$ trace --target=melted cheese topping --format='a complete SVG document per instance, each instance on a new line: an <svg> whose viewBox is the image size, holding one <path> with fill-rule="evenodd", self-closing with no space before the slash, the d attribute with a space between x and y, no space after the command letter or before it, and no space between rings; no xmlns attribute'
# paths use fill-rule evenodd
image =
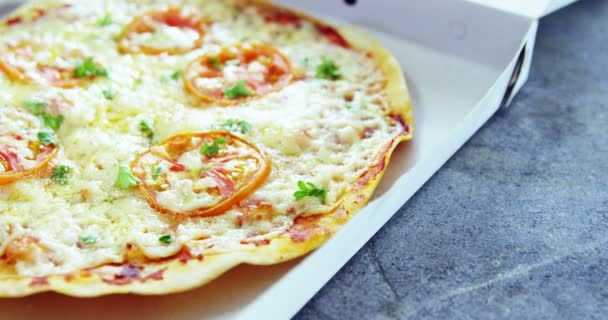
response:
<svg viewBox="0 0 608 320"><path fill-rule="evenodd" d="M37 135L41 128L39 120L33 116L25 112L21 112L10 107L6 107L0 110L0 144L10 153L14 153L15 157L18 161L20 168L13 168L13 170L19 169L23 171L31 169L38 164L35 153L31 148L31 144L38 141ZM11 170L4 164L0 164L0 174Z"/></svg>
<svg viewBox="0 0 608 320"><path fill-rule="evenodd" d="M26 276L61 274L108 263L124 261L128 244L134 245L150 258L174 256L186 243L197 253L234 251L246 239L260 240L285 232L297 216L329 212L353 183L372 165L384 146L402 131L401 126L386 115L389 106L383 92L384 78L365 53L336 46L318 34L313 24L304 21L300 27L265 23L263 15L254 7L232 8L226 0L135 1L101 1L75 2L69 7L54 10L34 23L1 28L0 47L27 41L45 44L81 47L109 71L109 76L72 89L42 88L15 83L0 73L0 106L19 106L26 100L49 101L55 100L70 101L70 106L61 112L66 118L57 133L62 148L51 166L66 165L72 168L69 183L63 186L53 182L49 177L26 179L0 187L0 256L16 256L15 268L0 268L1 272L12 272ZM241 135L269 155L273 165L270 178L246 199L272 204L272 213L265 219L243 219L247 214L237 206L217 217L184 219L178 223L154 210L136 189L122 190L114 187L119 166L127 166L137 155L150 147L150 141L137 126L143 119L155 129L154 141L159 141L179 133L209 131L232 119L245 121L251 124L251 130ZM203 54L217 54L222 47L247 42L269 44L279 49L307 78L294 82L280 91L238 106L224 107L203 104L185 92L182 82L170 76ZM202 48L183 55L122 55L117 52L115 40L132 18L152 9L183 4L210 22ZM310 196L298 201L293 196L299 180L313 183L327 190L327 200L324 205L316 198ZM147 43L192 43L192 35L187 32L161 29L161 38L138 39ZM317 68L325 58L333 60L340 68L341 79L335 81L316 79ZM165 205L184 209L210 201L205 198L196 199L197 203L178 203L180 196L167 192L160 200ZM19 254L9 250L16 241L27 242L30 254ZM160 243L159 236L173 234L173 243ZM97 22L109 13L112 24L102 26ZM214 185L211 179L195 181L202 188ZM186 165L192 162L186 153L179 161ZM264 65L250 64L251 71L262 70ZM111 100L103 96L109 89L116 94ZM83 237L95 238L95 243L83 244ZM211 80L205 80L204 86L218 86ZM46 5L47 1L36 1L35 6ZM223 72L229 77L232 69L228 67Z"/></svg>
<svg viewBox="0 0 608 320"><path fill-rule="evenodd" d="M144 17L145 23L154 31L152 32L133 33L128 36L128 44L134 46L141 46L161 48L168 47L188 48L192 46L199 37L199 33L196 31L189 28L170 26L164 23L161 23L148 17Z"/></svg>

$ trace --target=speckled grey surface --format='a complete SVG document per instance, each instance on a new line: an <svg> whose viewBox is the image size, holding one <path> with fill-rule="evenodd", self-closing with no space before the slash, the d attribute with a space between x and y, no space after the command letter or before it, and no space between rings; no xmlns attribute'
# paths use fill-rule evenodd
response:
<svg viewBox="0 0 608 320"><path fill-rule="evenodd" d="M542 20L530 79L509 110L500 112L419 191L396 215L321 291L298 315L295 319L382 319L405 318L438 319L523 319L527 318L542 319L608 318L608 0L585 0Z"/></svg>

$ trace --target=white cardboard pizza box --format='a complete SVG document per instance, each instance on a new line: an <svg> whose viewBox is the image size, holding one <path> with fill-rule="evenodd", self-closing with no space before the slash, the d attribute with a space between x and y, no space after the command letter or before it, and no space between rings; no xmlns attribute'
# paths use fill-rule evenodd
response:
<svg viewBox="0 0 608 320"><path fill-rule="evenodd" d="M407 77L415 108L416 131L414 140L398 147L384 178L370 203L353 218L346 226L320 249L301 259L272 267L239 266L206 286L186 293L153 297L131 296L112 296L90 299L78 299L47 293L25 298L0 300L0 319L207 319L211 318L252 319L285 319L293 316L398 210L501 106L507 106L527 79L534 46L538 18L576 0L359 0L356 5L348 5L340 0L285 0L277 1L341 23L356 24L369 30L400 60ZM0 15L8 13L18 2L14 0L0 0Z"/></svg>

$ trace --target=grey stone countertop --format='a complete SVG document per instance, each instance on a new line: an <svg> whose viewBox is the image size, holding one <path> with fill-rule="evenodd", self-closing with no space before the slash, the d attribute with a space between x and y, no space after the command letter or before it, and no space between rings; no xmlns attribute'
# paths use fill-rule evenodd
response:
<svg viewBox="0 0 608 320"><path fill-rule="evenodd" d="M295 319L527 319L608 319L608 0L584 0L541 20L530 79L509 109L501 111L482 128L300 312Z"/></svg>

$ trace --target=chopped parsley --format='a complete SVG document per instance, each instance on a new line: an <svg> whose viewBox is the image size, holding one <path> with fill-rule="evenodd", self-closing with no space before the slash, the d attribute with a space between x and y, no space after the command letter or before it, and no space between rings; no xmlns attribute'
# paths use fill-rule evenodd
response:
<svg viewBox="0 0 608 320"><path fill-rule="evenodd" d="M81 242L85 245L91 245L96 243L97 242L97 238L93 236L86 236L81 238Z"/></svg>
<svg viewBox="0 0 608 320"><path fill-rule="evenodd" d="M152 168L152 178L155 179L156 179L161 175L162 171L162 167L160 166L156 166Z"/></svg>
<svg viewBox="0 0 608 320"><path fill-rule="evenodd" d="M213 69L219 71L223 69L223 65L221 61L218 57L213 57L209 59L209 63L210 63Z"/></svg>
<svg viewBox="0 0 608 320"><path fill-rule="evenodd" d="M159 242L164 243L162 244L167 244L167 245L172 243L173 241L172 235L171 234L167 234L160 237L159 238Z"/></svg>
<svg viewBox="0 0 608 320"><path fill-rule="evenodd" d="M103 96L108 100L112 100L116 97L117 93L117 92L112 89L106 89L102 91Z"/></svg>
<svg viewBox="0 0 608 320"><path fill-rule="evenodd" d="M95 63L92 57L87 57L82 63L77 66L74 72L74 76L78 78L82 78L92 76L97 76L108 77L108 70L100 66Z"/></svg>
<svg viewBox="0 0 608 320"><path fill-rule="evenodd" d="M63 186L68 184L72 170L73 169L68 166L64 165L59 165L53 169L53 175L51 178L58 184Z"/></svg>
<svg viewBox="0 0 608 320"><path fill-rule="evenodd" d="M145 136L151 141L153 140L154 136L154 131L152 127L149 123L144 120L141 120L139 124L139 129L141 133Z"/></svg>
<svg viewBox="0 0 608 320"><path fill-rule="evenodd" d="M248 122L247 121L237 120L230 119L222 123L217 128L222 129L227 131L240 133L245 134L251 130L253 126Z"/></svg>
<svg viewBox="0 0 608 320"><path fill-rule="evenodd" d="M339 68L332 59L324 58L323 62L317 67L317 71L316 76L317 78L329 80L337 80L341 78L341 75L339 71Z"/></svg>
<svg viewBox="0 0 608 320"><path fill-rule="evenodd" d="M294 193L295 200L300 200L306 197L316 197L324 204L326 200L327 192L324 188L319 188L312 183L308 182L299 181L298 186L300 190Z"/></svg>
<svg viewBox="0 0 608 320"><path fill-rule="evenodd" d="M125 166L120 166L118 171L118 175L117 178L115 182L115 187L116 187L123 190L127 190L136 186L137 186L140 181L137 177L133 176L129 168Z"/></svg>
<svg viewBox="0 0 608 320"><path fill-rule="evenodd" d="M48 104L44 102L29 101L24 102L24 106L31 111L34 115L39 117L43 123L43 125L52 129L55 130L59 129L64 120L64 116L60 115L54 116L44 111L47 108Z"/></svg>
<svg viewBox="0 0 608 320"><path fill-rule="evenodd" d="M220 146L226 143L226 140L223 138L218 138L212 143L214 144L206 144L202 146L200 152L202 155L206 155L208 157L212 157L218 154L220 149Z"/></svg>
<svg viewBox="0 0 608 320"><path fill-rule="evenodd" d="M64 120L64 116L62 115L54 116L45 113L45 114L40 115L40 116L43 121L44 125L50 128L55 130L59 129Z"/></svg>
<svg viewBox="0 0 608 320"><path fill-rule="evenodd" d="M34 115L39 116L39 115L44 113L44 111L48 105L48 104L44 102L32 101L24 101L24 106L31 111Z"/></svg>
<svg viewBox="0 0 608 320"><path fill-rule="evenodd" d="M182 77L183 73L183 71L182 70L178 70L174 72L170 75L170 79L177 80Z"/></svg>
<svg viewBox="0 0 608 320"><path fill-rule="evenodd" d="M227 98L231 99L235 99L245 97L247 97L251 95L251 91L249 87L247 85L245 81L240 81L238 82L232 86L224 90L224 94Z"/></svg>
<svg viewBox="0 0 608 320"><path fill-rule="evenodd" d="M97 21L97 25L101 27L109 26L109 25L113 24L113 22L111 18L111 14L107 13L105 16Z"/></svg>
<svg viewBox="0 0 608 320"><path fill-rule="evenodd" d="M39 132L38 132L37 136L41 144L45 146L50 145L57 145L57 139L53 131L41 131Z"/></svg>

